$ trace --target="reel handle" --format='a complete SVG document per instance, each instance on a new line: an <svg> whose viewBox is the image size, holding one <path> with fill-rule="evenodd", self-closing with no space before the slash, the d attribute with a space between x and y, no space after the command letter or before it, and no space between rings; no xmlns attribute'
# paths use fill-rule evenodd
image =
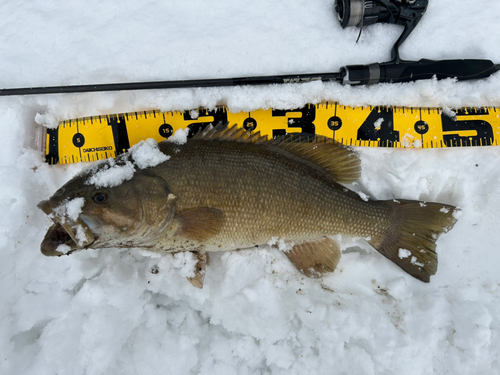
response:
<svg viewBox="0 0 500 375"><path fill-rule="evenodd" d="M488 77L500 69L500 65L495 65L491 60L467 59L445 60L436 61L426 59L422 59L418 61L407 61L379 63L367 65L354 65L342 67L340 71L344 84L357 85L361 85L381 83L390 83L409 82L419 80L430 79L435 76L439 79L452 78L456 78L460 81L484 78Z"/></svg>

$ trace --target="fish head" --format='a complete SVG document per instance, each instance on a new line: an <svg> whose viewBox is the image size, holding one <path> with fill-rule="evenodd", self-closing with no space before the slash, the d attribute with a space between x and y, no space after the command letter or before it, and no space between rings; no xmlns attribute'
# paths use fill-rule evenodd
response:
<svg viewBox="0 0 500 375"><path fill-rule="evenodd" d="M116 186L108 187L98 186L94 184L89 185L89 173L85 173L74 178L63 186L49 199L39 203L38 207L48 215L54 222L48 231L41 245L41 252L47 256L58 256L89 248L114 247L151 247L172 221L175 211L176 196L170 192L166 183L162 178L138 170L131 179Z"/></svg>

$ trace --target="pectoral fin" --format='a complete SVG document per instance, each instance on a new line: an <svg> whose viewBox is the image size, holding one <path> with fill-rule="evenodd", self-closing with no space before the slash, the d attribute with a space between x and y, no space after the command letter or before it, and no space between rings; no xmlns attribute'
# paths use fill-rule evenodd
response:
<svg viewBox="0 0 500 375"><path fill-rule="evenodd" d="M341 252L337 242L330 238L326 237L320 240L301 243L296 245L289 251L285 253L290 260L297 268L300 271L309 277L319 278L325 273L333 272L340 260Z"/></svg>
<svg viewBox="0 0 500 375"><path fill-rule="evenodd" d="M216 235L220 231L225 219L224 213L220 210L208 207L199 208L188 210L180 213L176 215L176 218L179 222L179 228L176 234L177 235L201 242L203 242Z"/></svg>
<svg viewBox="0 0 500 375"><path fill-rule="evenodd" d="M200 289L204 288L203 287L206 270L206 266L209 262L208 254L205 252L193 252L198 260L197 264L195 266L195 276L187 279L192 285Z"/></svg>

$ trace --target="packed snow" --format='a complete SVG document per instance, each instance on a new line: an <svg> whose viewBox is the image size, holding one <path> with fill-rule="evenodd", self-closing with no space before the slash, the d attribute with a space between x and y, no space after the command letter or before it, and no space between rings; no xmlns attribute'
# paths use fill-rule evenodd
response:
<svg viewBox="0 0 500 375"><path fill-rule="evenodd" d="M180 275L184 277L195 277L195 267L197 263L197 259L193 252L180 252L173 255L173 260L172 264L174 268L177 268Z"/></svg>
<svg viewBox="0 0 500 375"><path fill-rule="evenodd" d="M348 105L461 106L500 106L500 74L475 82L436 81L356 87L320 82L271 86L137 91L0 98L0 228L0 374L31 374L286 374L413 375L436 374L498 374L500 370L500 230L500 149L496 147L403 150L357 148L363 167L361 181L351 187L374 199L412 199L458 206L462 212L456 226L438 240L439 270L428 285L414 279L360 240L344 240L342 258L336 271L320 280L303 277L276 246L211 254L203 289L194 288L186 279L194 260L187 254L160 257L139 249L88 250L61 257L44 257L38 248L52 221L35 206L84 168L83 164L49 167L37 147L36 125L54 126L58 121L95 115L153 109L181 111L224 104L233 112L270 108L296 108L308 103L335 101ZM5 1L1 3L0 87L11 87L228 77L337 71L343 65L389 61L390 49L402 30L400 26L379 24L365 27L357 44L358 28L342 29L333 11L334 0L253 1L130 1ZM500 1L430 1L427 13L400 50L404 59L484 58L500 63Z"/></svg>

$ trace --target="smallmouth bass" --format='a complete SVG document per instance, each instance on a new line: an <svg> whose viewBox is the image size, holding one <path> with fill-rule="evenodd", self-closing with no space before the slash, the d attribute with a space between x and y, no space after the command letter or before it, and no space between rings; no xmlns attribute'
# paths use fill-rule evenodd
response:
<svg viewBox="0 0 500 375"><path fill-rule="evenodd" d="M453 205L405 200L366 201L342 185L355 182L361 174L360 161L355 152L326 137L310 135L289 135L271 140L237 127L218 126L198 133L183 145L165 141L158 144L158 149L165 161L153 166L136 170L137 165L128 153L84 171L65 184L49 199L37 205L56 222L48 231L41 245L42 254L49 256L58 256L89 248L111 248L136 247L160 253L187 251L196 252L198 259L197 273L190 280L195 286L202 287L207 252L224 251L249 248L266 244L273 238L280 238L293 245L285 254L300 271L311 278L335 271L341 255L339 244L329 236L341 235L362 238L382 254L417 279L428 283L437 270L436 240L441 233L450 230L455 222ZM115 173L118 169L126 174L123 183L108 182L95 176Z"/></svg>

